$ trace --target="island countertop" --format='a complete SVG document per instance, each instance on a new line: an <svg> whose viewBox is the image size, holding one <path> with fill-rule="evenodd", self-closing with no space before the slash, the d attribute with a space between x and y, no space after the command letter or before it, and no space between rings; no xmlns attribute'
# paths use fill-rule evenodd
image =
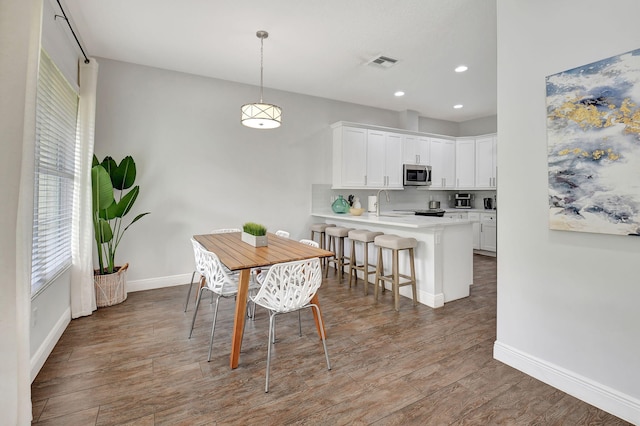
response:
<svg viewBox="0 0 640 426"><path fill-rule="evenodd" d="M375 231L416 239L415 260L418 302L434 308L441 307L444 303L469 296L469 287L473 282L473 243L472 222L466 219L426 216L416 216L414 211L390 210L384 211L378 216L373 213L363 213L360 217L349 214L337 214L325 210L311 214L315 220L338 226ZM368 253L370 265L377 264L376 251L372 249ZM409 286L400 288L400 295L407 297L412 297ZM388 257L385 262L385 272L392 273L388 269L391 264L391 254L387 252L383 254ZM400 253L400 265L408 265L407 253ZM350 256L351 244L345 244L345 255ZM355 250L362 250L358 245ZM364 278L360 272L359 278Z"/></svg>
<svg viewBox="0 0 640 426"><path fill-rule="evenodd" d="M401 228L411 228L415 229L426 228L456 226L466 223L470 223L470 220L443 217L425 216L417 216L412 213L393 211L381 212L379 217L374 214L366 212L359 216L355 216L348 213L344 214L338 214L331 212L314 212L311 216L327 219L364 223L374 225L382 225L393 226Z"/></svg>

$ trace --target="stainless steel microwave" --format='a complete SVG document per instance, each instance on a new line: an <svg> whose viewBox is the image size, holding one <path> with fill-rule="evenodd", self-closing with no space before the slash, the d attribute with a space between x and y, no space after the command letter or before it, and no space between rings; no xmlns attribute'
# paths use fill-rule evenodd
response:
<svg viewBox="0 0 640 426"><path fill-rule="evenodd" d="M431 185L432 181L431 172L431 166L422 165L404 164L403 167L403 186L427 186Z"/></svg>

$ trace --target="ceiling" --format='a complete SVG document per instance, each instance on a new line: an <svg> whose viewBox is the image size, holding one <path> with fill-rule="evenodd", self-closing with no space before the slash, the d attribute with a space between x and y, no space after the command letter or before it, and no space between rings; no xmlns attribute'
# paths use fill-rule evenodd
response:
<svg viewBox="0 0 640 426"><path fill-rule="evenodd" d="M320 1L288 0L253 1L211 0L64 0L63 5L88 55L260 86L260 40L256 36L256 30L267 30L270 36L264 40L264 101L278 104L276 89L397 111L414 110L421 116L457 122L494 115L497 109L496 58L496 0L324 0ZM366 64L380 54L399 61L392 67L387 69ZM455 73L454 68L461 64L469 66L466 73ZM407 93L403 98L393 96L398 89ZM465 105L460 109L453 109L454 104ZM260 98L257 89L255 102Z"/></svg>

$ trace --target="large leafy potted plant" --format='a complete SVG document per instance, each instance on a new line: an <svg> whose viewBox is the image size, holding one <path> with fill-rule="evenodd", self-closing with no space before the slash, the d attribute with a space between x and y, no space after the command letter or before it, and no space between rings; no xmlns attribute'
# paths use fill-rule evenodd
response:
<svg viewBox="0 0 640 426"><path fill-rule="evenodd" d="M127 298L126 287L126 271L128 267L128 263L122 266L115 266L115 258L118 247L125 232L130 226L148 213L138 214L127 226L123 226L123 219L131 210L139 193L139 186L133 186L136 176L136 164L131 156L125 157L118 165L112 157L108 156L100 163L94 154L91 173L92 183L92 207L93 221L99 267L94 274L94 281L96 292L97 307L110 306L123 301Z"/></svg>

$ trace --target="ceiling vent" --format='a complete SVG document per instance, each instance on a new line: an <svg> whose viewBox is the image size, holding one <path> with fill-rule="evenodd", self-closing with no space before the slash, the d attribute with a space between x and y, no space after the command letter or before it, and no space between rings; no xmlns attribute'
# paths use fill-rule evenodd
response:
<svg viewBox="0 0 640 426"><path fill-rule="evenodd" d="M380 55L367 62L366 65L379 68L390 68L395 65L398 61L397 59L394 59L386 56Z"/></svg>

